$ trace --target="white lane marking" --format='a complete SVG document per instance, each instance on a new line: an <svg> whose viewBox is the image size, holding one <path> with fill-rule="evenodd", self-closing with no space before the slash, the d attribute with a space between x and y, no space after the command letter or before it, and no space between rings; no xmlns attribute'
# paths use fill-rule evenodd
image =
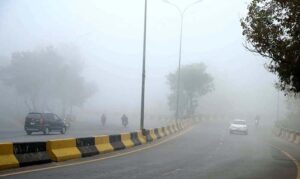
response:
<svg viewBox="0 0 300 179"><path fill-rule="evenodd" d="M172 175L173 175L180 171L181 170L183 169L177 168L179 169L172 170L163 174L163 176Z"/></svg>

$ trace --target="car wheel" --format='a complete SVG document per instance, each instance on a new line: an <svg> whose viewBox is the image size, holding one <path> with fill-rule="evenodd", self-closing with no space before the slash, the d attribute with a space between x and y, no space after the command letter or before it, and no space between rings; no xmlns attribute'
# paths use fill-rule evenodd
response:
<svg viewBox="0 0 300 179"><path fill-rule="evenodd" d="M45 134L43 135L48 135L49 133L49 129L50 128L46 127L43 132Z"/></svg>
<svg viewBox="0 0 300 179"><path fill-rule="evenodd" d="M66 132L66 127L63 127L61 130L61 134L65 134Z"/></svg>
<svg viewBox="0 0 300 179"><path fill-rule="evenodd" d="M31 135L33 133L30 131L26 131L27 135Z"/></svg>

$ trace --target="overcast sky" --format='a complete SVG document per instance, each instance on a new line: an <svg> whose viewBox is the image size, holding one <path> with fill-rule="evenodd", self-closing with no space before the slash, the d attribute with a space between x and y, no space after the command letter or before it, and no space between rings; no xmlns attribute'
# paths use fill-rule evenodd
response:
<svg viewBox="0 0 300 179"><path fill-rule="evenodd" d="M139 112L140 102L142 60L143 26L144 1L139 0L13 0L0 0L0 55L9 57L12 52L30 50L51 45L57 47L67 44L76 46L81 53L84 63L84 75L88 81L96 83L99 89L98 93L87 102L86 108L102 111L132 111ZM204 62L207 66L207 70L215 78L215 91L203 98L199 110L204 113L208 111L234 112L241 114L256 114L267 113L272 114L276 113L277 93L273 86L277 78L272 74L266 71L263 66L266 60L245 50L243 46L244 39L241 33L240 18L246 15L247 0L204 0L189 9L184 16L182 58L182 63L187 64ZM147 113L163 112L167 110L167 96L169 92L166 82L166 75L177 69L180 22L180 16L175 8L161 0L149 0L148 5L146 95L146 109ZM169 0L183 9L194 1L186 0Z"/></svg>

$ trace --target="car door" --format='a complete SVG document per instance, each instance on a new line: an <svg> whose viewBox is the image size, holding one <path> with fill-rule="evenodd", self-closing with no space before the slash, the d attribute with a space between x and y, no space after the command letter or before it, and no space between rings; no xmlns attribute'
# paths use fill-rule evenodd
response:
<svg viewBox="0 0 300 179"><path fill-rule="evenodd" d="M54 115L50 113L46 114L47 118L46 116L47 122L47 126L52 130L56 128L55 125Z"/></svg>
<svg viewBox="0 0 300 179"><path fill-rule="evenodd" d="M63 124L63 122L61 118L59 118L56 114L52 115L54 116L55 126L56 129L59 130L62 128Z"/></svg>

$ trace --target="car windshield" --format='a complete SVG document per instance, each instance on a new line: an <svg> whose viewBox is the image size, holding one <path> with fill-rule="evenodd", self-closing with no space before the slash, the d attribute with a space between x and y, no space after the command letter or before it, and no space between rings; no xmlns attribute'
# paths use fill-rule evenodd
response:
<svg viewBox="0 0 300 179"><path fill-rule="evenodd" d="M37 113L31 113L27 115L27 118L36 119L40 119L41 118L41 114Z"/></svg>
<svg viewBox="0 0 300 179"><path fill-rule="evenodd" d="M241 125L245 125L247 123L245 121L237 120L239 121L234 121L233 124Z"/></svg>

